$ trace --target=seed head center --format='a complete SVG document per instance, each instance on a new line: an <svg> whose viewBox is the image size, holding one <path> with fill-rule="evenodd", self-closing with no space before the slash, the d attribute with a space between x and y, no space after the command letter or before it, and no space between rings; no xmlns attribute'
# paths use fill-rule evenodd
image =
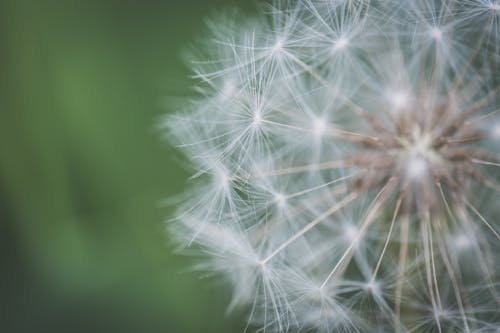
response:
<svg viewBox="0 0 500 333"><path fill-rule="evenodd" d="M407 177L411 179L419 179L423 177L427 174L432 159L434 159L435 152L432 148L432 137L427 133L422 133L418 129L414 131L411 139L405 144L406 156L402 157L405 159Z"/></svg>

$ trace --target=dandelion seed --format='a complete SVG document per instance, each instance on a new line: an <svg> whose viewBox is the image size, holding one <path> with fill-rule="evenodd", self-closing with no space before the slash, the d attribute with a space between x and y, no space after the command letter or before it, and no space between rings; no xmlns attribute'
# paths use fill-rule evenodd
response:
<svg viewBox="0 0 500 333"><path fill-rule="evenodd" d="M442 39L443 35L443 34L442 30L436 27L435 27L431 29L430 32L431 37L435 39L435 40L439 40Z"/></svg>
<svg viewBox="0 0 500 333"><path fill-rule="evenodd" d="M334 42L333 46L333 50L336 51L341 50L347 47L348 43L348 39L342 36L341 36Z"/></svg>
<svg viewBox="0 0 500 333"><path fill-rule="evenodd" d="M391 103L393 107L399 110L407 106L408 106L409 101L409 97L407 93L403 91L394 91L396 92L392 92L388 93L388 96Z"/></svg>
<svg viewBox="0 0 500 333"><path fill-rule="evenodd" d="M313 120L313 129L314 133L316 136L320 136L324 133L326 126L325 122L323 119L317 118Z"/></svg>
<svg viewBox="0 0 500 333"><path fill-rule="evenodd" d="M356 242L356 239L359 233L359 230L354 225L350 224L349 224L345 226L345 237L351 242Z"/></svg>
<svg viewBox="0 0 500 333"><path fill-rule="evenodd" d="M256 127L257 126L261 125L262 121L261 111L260 113L260 111L256 111L254 114L253 119L253 123Z"/></svg>
<svg viewBox="0 0 500 333"><path fill-rule="evenodd" d="M283 207L286 205L286 196L280 193L276 193L275 196L275 200L278 206Z"/></svg>
<svg viewBox="0 0 500 333"><path fill-rule="evenodd" d="M471 241L467 236L463 234L458 234L460 235L456 235L453 239L453 244L457 249L462 250L463 250L471 246Z"/></svg>
<svg viewBox="0 0 500 333"><path fill-rule="evenodd" d="M283 41L279 39L280 40L277 40L273 47L273 51L275 52L279 52L283 50Z"/></svg>

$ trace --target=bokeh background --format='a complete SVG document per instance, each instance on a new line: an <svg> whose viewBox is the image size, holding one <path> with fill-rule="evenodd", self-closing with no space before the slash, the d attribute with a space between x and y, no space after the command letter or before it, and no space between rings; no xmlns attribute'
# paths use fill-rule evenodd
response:
<svg viewBox="0 0 500 333"><path fill-rule="evenodd" d="M220 9L236 6L251 13L256 3L246 0L64 0L0 0L0 305L0 332L153 332L178 333L240 332L245 328L242 314L225 315L230 293L214 279L208 279L189 269L195 259L173 253L174 246L166 231L166 220L174 208L161 202L185 189L190 171L185 168L182 156L164 141L156 126L159 117L173 110L165 100L185 97L190 86L188 66L183 64L182 54L204 31L204 18Z"/></svg>

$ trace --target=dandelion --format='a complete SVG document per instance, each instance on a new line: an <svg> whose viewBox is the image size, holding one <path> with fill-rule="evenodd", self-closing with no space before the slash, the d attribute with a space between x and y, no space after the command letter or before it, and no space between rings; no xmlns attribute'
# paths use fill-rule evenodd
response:
<svg viewBox="0 0 500 333"><path fill-rule="evenodd" d="M209 42L207 55L193 62L197 93L186 108L164 122L171 137L194 165L193 188L170 226L179 239L206 252L203 268L222 273L230 283L234 294L232 306L247 307L249 322L267 332L497 332L500 325L500 273L497 268L500 263L500 195L500 85L498 49L500 4L492 0L370 0L298 0L277 2L264 8L259 19L240 19L237 24L211 24L213 38Z"/></svg>

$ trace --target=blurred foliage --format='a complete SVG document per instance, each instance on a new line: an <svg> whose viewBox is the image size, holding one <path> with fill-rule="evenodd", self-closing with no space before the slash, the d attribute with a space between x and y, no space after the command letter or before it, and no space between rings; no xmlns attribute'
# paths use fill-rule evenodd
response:
<svg viewBox="0 0 500 333"><path fill-rule="evenodd" d="M216 9L235 5L252 10L250 1L224 0L217 1L195 0L176 1L104 0L57 1L0 0L0 255L2 260L0 280L1 301L0 328L1 332L218 332L241 332L245 321L237 316L224 316L229 297L225 288L189 270L194 260L173 253L174 247L165 230L165 221L173 208L161 204L162 200L184 190L189 171L183 170L182 157L164 142L155 124L160 116L170 111L162 103L163 97L182 96L189 89L188 71L181 58L182 50L204 31L203 19Z"/></svg>

